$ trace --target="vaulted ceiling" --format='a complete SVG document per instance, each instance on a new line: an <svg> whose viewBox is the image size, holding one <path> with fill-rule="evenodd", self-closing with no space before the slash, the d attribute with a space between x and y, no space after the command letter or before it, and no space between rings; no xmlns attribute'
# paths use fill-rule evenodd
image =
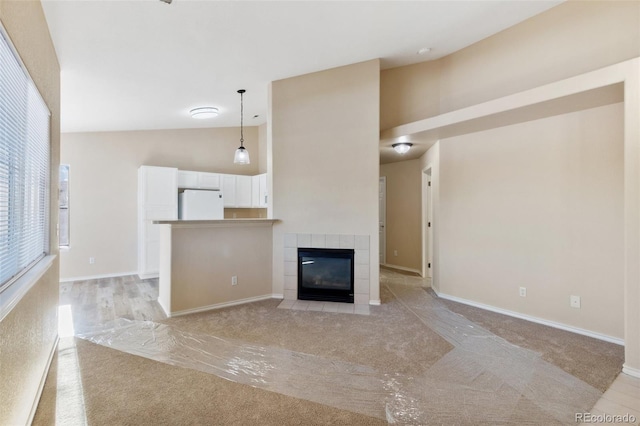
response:
<svg viewBox="0 0 640 426"><path fill-rule="evenodd" d="M245 89L245 125L257 125L266 122L268 82L381 57L382 68L389 68L440 58L509 27L556 5L559 1L213 1L175 0L170 4L158 0L90 1L43 0L43 7L61 66L62 104L62 132L71 132L238 126L240 111L238 89ZM219 108L219 117L207 120L193 120L188 111L201 105ZM432 48L424 55L416 54L420 48Z"/></svg>

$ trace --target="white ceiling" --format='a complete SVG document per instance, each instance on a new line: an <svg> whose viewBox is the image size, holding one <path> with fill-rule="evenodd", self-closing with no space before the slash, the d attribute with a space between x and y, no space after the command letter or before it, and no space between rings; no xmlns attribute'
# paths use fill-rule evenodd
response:
<svg viewBox="0 0 640 426"><path fill-rule="evenodd" d="M500 1L215 1L174 0L170 5L157 0L111 1L43 0L43 7L61 66L62 132L71 132L238 126L240 113L238 89L245 89L245 125L257 125L266 122L267 85L271 81L381 57L383 69L440 58L559 4L560 0ZM198 106L218 107L221 115L211 120L193 120L187 111ZM423 46L433 50L424 56L415 54Z"/></svg>

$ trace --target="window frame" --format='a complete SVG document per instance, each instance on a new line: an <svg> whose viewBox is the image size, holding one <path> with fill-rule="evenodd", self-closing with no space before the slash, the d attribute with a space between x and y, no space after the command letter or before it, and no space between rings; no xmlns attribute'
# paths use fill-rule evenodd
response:
<svg viewBox="0 0 640 426"><path fill-rule="evenodd" d="M34 94L46 113L46 150L45 168L43 188L44 193L38 192L42 197L44 210L43 215L44 224L42 234L42 253L30 261L3 282L0 282L0 319L4 317L8 312L21 298L51 265L55 256L51 255L52 246L51 237L51 200L52 162L51 144L52 138L51 111L48 106L22 60L10 37L0 21L0 42L6 45L16 63L25 76L28 96L30 91ZM34 112L31 108L27 108L25 116Z"/></svg>

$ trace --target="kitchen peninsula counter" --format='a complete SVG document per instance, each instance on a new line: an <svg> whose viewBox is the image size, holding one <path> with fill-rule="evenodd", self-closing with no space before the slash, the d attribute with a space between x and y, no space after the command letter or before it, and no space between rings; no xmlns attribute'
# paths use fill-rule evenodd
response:
<svg viewBox="0 0 640 426"><path fill-rule="evenodd" d="M222 220L168 220L154 221L159 227L160 264L159 273L159 302L168 317L198 312L272 298L272 224L278 221L274 219L224 219Z"/></svg>
<svg viewBox="0 0 640 426"><path fill-rule="evenodd" d="M258 224L266 225L270 226L274 223L279 221L276 219L252 218L245 218L241 219L228 219L206 220L163 220L153 221L153 224L168 225L184 227L198 227L218 225L227 226Z"/></svg>

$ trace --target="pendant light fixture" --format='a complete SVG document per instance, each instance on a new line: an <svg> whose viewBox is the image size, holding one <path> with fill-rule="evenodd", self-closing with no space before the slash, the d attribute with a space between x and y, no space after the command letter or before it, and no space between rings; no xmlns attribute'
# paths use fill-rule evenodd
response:
<svg viewBox="0 0 640 426"><path fill-rule="evenodd" d="M392 145L393 149L398 153L400 154L404 154L409 151L413 144L411 143L404 142L402 143L396 143Z"/></svg>
<svg viewBox="0 0 640 426"><path fill-rule="evenodd" d="M240 95L241 99L241 128L240 147L235 151L234 162L236 164L250 164L250 160L249 153L243 145L244 141L243 134L243 95L247 90L242 89L237 91Z"/></svg>

